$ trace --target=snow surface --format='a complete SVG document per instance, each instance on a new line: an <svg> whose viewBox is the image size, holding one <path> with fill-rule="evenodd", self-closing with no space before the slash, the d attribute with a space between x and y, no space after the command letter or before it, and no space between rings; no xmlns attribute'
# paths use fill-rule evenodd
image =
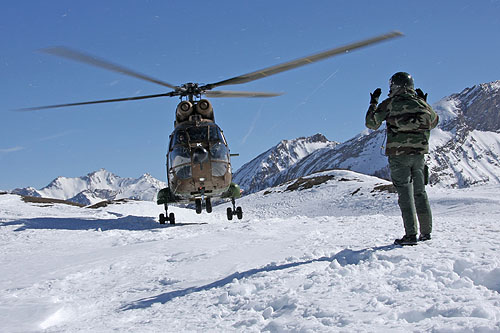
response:
<svg viewBox="0 0 500 333"><path fill-rule="evenodd" d="M0 332L168 332L191 331L350 332L500 332L500 257L498 252L500 232L499 185L457 189L429 188L429 195L434 214L433 240L411 247L399 247L391 244L404 233L394 193L375 190L389 184L384 180L347 171L328 171L305 178L332 177L328 182L303 190L289 191L293 182L247 196L238 201L244 211L244 220L226 221L225 214L226 204L214 207L214 213L197 215L191 210L173 207L179 225L160 225L155 221L162 208L151 202L129 202L93 210L59 204L52 205L23 203L18 195L0 194Z"/></svg>

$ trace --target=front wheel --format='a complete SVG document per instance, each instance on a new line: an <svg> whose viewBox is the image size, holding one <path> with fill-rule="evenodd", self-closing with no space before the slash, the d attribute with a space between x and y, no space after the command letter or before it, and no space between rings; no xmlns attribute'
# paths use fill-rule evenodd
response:
<svg viewBox="0 0 500 333"><path fill-rule="evenodd" d="M233 212L231 208L229 206L227 209L227 218L228 220L232 220L233 218Z"/></svg>
<svg viewBox="0 0 500 333"><path fill-rule="evenodd" d="M171 225L174 225L175 223L175 216L173 212L169 214L169 221Z"/></svg>
<svg viewBox="0 0 500 333"><path fill-rule="evenodd" d="M202 204L201 199L196 199L195 202L196 213L199 214L201 214L202 210Z"/></svg>

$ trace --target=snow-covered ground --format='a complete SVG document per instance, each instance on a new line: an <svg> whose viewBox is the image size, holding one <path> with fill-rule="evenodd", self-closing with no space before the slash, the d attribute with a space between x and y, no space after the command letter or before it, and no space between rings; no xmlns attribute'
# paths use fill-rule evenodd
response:
<svg viewBox="0 0 500 333"><path fill-rule="evenodd" d="M225 215L226 204L215 207L212 214L197 215L191 210L173 207L179 225L160 225L155 221L162 208L151 202L133 202L113 205L95 210L64 205L28 204L15 195L0 195L0 332L112 332L244 331L301 332L396 332L419 331L448 332L500 332L500 237L499 186L486 186L467 189L429 189L435 224L432 240L413 247L396 247L391 242L404 233L395 194L373 189L388 182L347 171L333 171L314 175L316 179L328 181L308 189L287 191L295 187L301 188L309 182L305 181L249 195L238 202L244 209L244 220L227 221Z"/></svg>

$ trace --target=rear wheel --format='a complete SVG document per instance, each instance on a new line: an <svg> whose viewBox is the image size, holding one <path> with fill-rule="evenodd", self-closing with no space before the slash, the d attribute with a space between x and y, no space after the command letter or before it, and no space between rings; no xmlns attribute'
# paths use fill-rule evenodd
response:
<svg viewBox="0 0 500 333"><path fill-rule="evenodd" d="M165 224L166 220L166 218L164 214L162 212L159 216L159 223L161 224Z"/></svg>
<svg viewBox="0 0 500 333"><path fill-rule="evenodd" d="M201 199L196 199L195 202L196 212L197 214L201 214L202 210L202 204Z"/></svg>
<svg viewBox="0 0 500 333"><path fill-rule="evenodd" d="M171 225L175 224L175 216L173 212L169 214L169 220L170 224L173 224Z"/></svg>
<svg viewBox="0 0 500 333"><path fill-rule="evenodd" d="M212 207L211 200L210 198L206 198L205 201L206 207L206 211L207 213L211 213L212 211Z"/></svg>
<svg viewBox="0 0 500 333"><path fill-rule="evenodd" d="M243 215L242 209L241 207L237 207L236 210L236 214L238 219L242 219Z"/></svg>

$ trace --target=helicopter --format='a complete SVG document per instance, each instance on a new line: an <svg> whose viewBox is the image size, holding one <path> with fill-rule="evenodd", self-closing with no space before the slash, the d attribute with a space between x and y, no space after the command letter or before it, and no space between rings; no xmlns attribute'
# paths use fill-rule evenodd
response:
<svg viewBox="0 0 500 333"><path fill-rule="evenodd" d="M73 103L24 108L17 111L28 111L84 105L138 100L161 97L180 97L175 113L174 130L170 135L166 163L167 187L160 190L157 196L157 205L164 205L165 213L159 214L159 224L176 224L175 214L168 211L168 204L179 203L194 204L196 213L201 214L203 209L208 213L212 213L212 199L230 199L233 205L226 210L228 220L232 220L234 216L242 220L243 212L241 207L236 207L235 200L241 197L242 189L232 181L232 171L230 158L239 154L231 154L222 130L216 123L212 104L201 96L210 98L233 97L277 97L283 93L211 90L216 87L247 83L312 63L402 35L398 30L297 59L210 84L189 83L174 85L88 54L65 47L54 47L42 49L42 52L116 72L160 85L172 89L167 93Z"/></svg>

